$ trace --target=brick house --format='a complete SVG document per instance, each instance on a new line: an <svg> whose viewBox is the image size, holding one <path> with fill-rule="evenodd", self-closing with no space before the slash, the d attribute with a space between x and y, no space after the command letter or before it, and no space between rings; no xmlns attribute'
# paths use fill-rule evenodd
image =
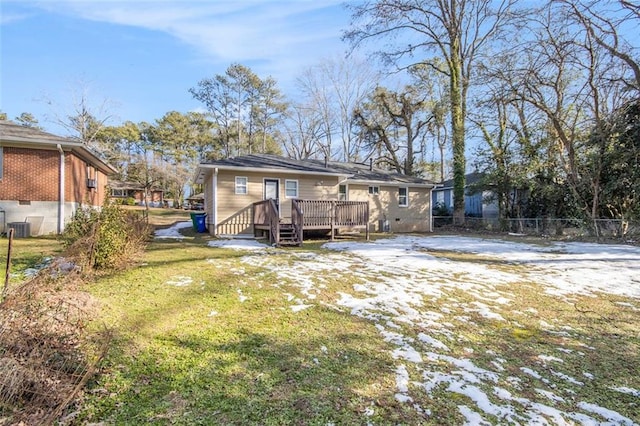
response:
<svg viewBox="0 0 640 426"><path fill-rule="evenodd" d="M110 192L109 196L113 199L122 201L133 198L135 205L144 205L148 202L151 207L161 207L164 203L164 192L162 189L155 187L145 189L145 186L139 183L114 180L110 179L108 184Z"/></svg>
<svg viewBox="0 0 640 426"><path fill-rule="evenodd" d="M8 121L0 121L0 232L5 232L8 223L31 223L30 230L31 235L41 235L61 232L79 206L88 206L101 207L105 198L105 190L108 176L116 172L114 168L103 161L85 145L75 140L58 136Z"/></svg>

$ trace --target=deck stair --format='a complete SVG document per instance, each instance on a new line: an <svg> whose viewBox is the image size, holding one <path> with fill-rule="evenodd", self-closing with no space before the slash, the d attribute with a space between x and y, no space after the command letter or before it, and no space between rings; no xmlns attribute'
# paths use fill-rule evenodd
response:
<svg viewBox="0 0 640 426"><path fill-rule="evenodd" d="M301 245L301 243L297 237L293 224L289 223L281 223L279 229L280 227L279 244L281 246L288 246Z"/></svg>

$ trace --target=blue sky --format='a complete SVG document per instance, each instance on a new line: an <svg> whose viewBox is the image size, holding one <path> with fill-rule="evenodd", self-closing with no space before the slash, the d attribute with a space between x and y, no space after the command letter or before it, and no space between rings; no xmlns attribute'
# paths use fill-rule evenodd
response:
<svg viewBox="0 0 640 426"><path fill-rule="evenodd" d="M203 108L187 91L201 79L223 73L232 62L246 65L262 78L273 75L286 95L295 97L295 78L307 67L317 64L324 58L345 54L348 46L339 39L349 23L350 15L340 0L245 0L155 1L147 0L125 1L57 1L1 0L0 8L0 109L12 119L24 112L32 113L48 131L65 135L65 130L50 122L59 116L71 113L78 97L83 93L95 115L114 115L110 124L118 124L124 120L152 122L172 110L184 112Z"/></svg>

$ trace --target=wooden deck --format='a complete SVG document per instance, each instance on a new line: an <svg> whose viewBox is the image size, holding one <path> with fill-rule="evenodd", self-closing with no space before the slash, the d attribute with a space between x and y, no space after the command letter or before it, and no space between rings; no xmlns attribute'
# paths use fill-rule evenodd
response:
<svg viewBox="0 0 640 426"><path fill-rule="evenodd" d="M332 240L338 230L345 229L364 228L367 240L369 239L369 202L360 202L329 200L291 200L291 222L283 222L280 218L277 205L274 199L253 203L253 225L255 230L264 230L268 231L271 244L278 246L285 245L302 245L304 237L304 232L313 230L330 232Z"/></svg>

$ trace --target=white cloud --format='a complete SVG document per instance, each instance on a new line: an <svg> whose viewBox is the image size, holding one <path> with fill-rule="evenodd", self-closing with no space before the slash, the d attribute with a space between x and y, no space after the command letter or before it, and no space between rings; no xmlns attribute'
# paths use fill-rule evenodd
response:
<svg viewBox="0 0 640 426"><path fill-rule="evenodd" d="M235 62L252 61L271 64L266 67L277 68L273 64L278 61L291 61L291 56L300 58L299 63L309 63L308 59L332 53L337 49L345 50L339 39L349 13L341 7L339 0L311 1L271 1L267 0L239 1L192 1L186 2L164 1L138 1L131 2L111 1L88 2L84 1L69 1L43 4L48 9L96 21L137 27L166 33L197 49L212 61ZM333 15L327 11L328 6L334 8Z"/></svg>

